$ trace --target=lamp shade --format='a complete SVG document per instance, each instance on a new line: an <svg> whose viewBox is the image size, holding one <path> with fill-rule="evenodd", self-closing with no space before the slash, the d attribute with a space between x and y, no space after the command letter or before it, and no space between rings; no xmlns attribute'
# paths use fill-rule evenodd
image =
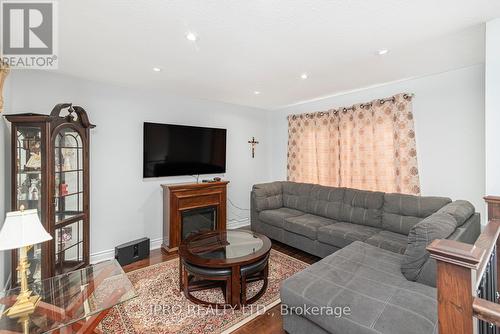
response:
<svg viewBox="0 0 500 334"><path fill-rule="evenodd" d="M0 250L6 250L15 249L40 243L52 239L52 236L46 232L39 219L36 209L32 210L18 211L7 213L5 222L0 232Z"/></svg>

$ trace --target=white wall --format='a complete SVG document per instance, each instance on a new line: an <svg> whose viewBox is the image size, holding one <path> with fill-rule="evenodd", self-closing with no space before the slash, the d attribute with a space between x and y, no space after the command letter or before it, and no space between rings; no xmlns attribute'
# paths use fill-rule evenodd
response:
<svg viewBox="0 0 500 334"><path fill-rule="evenodd" d="M159 246L162 233L162 194L160 185L166 183L191 182L196 181L191 177L180 177L149 179L142 179L142 122L147 121L228 128L227 149L227 172L223 177L229 181L228 197L237 206L243 209L249 209L249 194L253 183L269 181L269 142L266 128L267 112L258 109L222 103L171 96L163 92L142 91L90 82L63 75L46 72L26 71L15 71L11 78L12 92L9 112L32 112L48 114L56 103L69 102L83 106L89 114L91 122L97 125L91 136L91 251L96 261L114 254L109 252L118 244L145 236L150 237L154 246ZM228 203L229 227L249 223L249 211L237 209ZM251 158L250 147L247 142L253 135L259 142L255 159Z"/></svg>
<svg viewBox="0 0 500 334"><path fill-rule="evenodd" d="M5 213L10 207L10 197L9 193L10 185L10 164L9 154L10 150L9 143L9 131L7 122L4 117L0 114L0 193L0 229L4 222ZM8 283L10 272L10 251L0 251L0 290ZM4 86L4 111L7 112L10 108L10 79L8 78Z"/></svg>
<svg viewBox="0 0 500 334"><path fill-rule="evenodd" d="M486 147L486 194L500 196L500 153L499 149L500 137L499 124L500 126L500 19L496 19L486 24L486 59L485 78L486 84L485 105L486 127L485 141Z"/></svg>
<svg viewBox="0 0 500 334"><path fill-rule="evenodd" d="M373 99L387 97L400 92L415 93L414 108L418 159L422 195L438 195L447 196L453 199L465 199L471 201L484 218L485 206L482 198L485 192L484 111L484 65L474 66L430 76L373 87L288 107L275 111L273 115L272 148L272 179L286 179L287 124L286 115L291 114L326 110L333 107L349 106L355 103L369 101Z"/></svg>

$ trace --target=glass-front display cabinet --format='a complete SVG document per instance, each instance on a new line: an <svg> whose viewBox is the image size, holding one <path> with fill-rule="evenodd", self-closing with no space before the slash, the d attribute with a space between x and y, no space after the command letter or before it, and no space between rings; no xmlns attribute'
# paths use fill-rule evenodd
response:
<svg viewBox="0 0 500 334"><path fill-rule="evenodd" d="M22 205L26 209L37 209L42 224L54 239L42 244L32 246L28 253L30 263L29 278L30 282L72 271L88 265L89 261L89 145L90 129L95 127L89 120L87 114L83 108L67 103L55 105L50 115L36 114L29 113L6 115L7 120L12 123L11 133L12 159L11 171L12 175L12 211L18 211ZM12 284L16 286L19 282L16 269L19 255L15 249L12 253Z"/></svg>

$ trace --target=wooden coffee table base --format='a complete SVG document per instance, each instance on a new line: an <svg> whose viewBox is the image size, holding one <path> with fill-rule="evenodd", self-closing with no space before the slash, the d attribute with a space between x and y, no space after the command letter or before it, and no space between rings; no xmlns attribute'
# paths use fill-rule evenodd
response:
<svg viewBox="0 0 500 334"><path fill-rule="evenodd" d="M179 283L180 289L190 301L202 305L223 308L230 307L236 309L256 301L263 295L267 288L268 282L268 269L271 246L271 241L265 236L248 230L215 230L217 231L202 232L192 235L182 241L179 248ZM201 300L193 296L191 292L208 289L220 286L224 294L225 304L219 304ZM247 283L263 279L262 289L254 296L247 300L246 291Z"/></svg>
<svg viewBox="0 0 500 334"><path fill-rule="evenodd" d="M268 263L264 269L247 277L242 277L240 265L231 266L231 275L223 276L215 276L196 274L190 273L182 263L180 258L180 275L179 279L180 285L180 289L188 300L199 305L221 309L230 307L234 309L238 309L242 306L254 303L264 294L267 289L268 283ZM191 292L206 290L216 288L221 288L225 299L225 304L213 303L201 300L193 296ZM247 283L263 280L263 285L257 294L248 300L246 298L246 293Z"/></svg>

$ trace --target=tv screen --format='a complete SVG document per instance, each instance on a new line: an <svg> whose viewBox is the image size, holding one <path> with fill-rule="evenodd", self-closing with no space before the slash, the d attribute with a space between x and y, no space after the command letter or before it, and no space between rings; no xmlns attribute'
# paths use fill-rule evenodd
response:
<svg viewBox="0 0 500 334"><path fill-rule="evenodd" d="M144 147L143 176L146 178L153 177L226 173L226 129L198 127L180 125L148 123L144 122Z"/></svg>

